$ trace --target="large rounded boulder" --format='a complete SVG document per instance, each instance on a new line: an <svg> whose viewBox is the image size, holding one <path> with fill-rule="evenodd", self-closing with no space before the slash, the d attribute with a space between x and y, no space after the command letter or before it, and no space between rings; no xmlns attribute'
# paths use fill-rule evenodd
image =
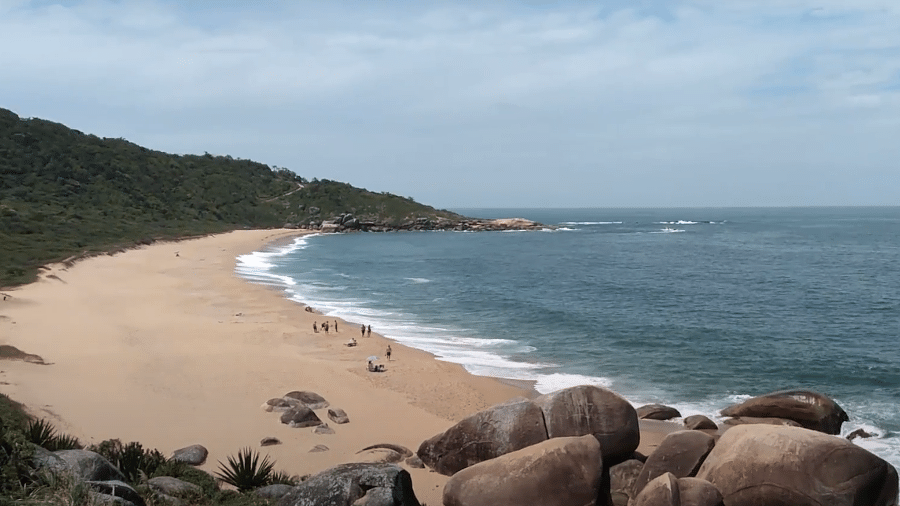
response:
<svg viewBox="0 0 900 506"><path fill-rule="evenodd" d="M281 423L287 424L291 427L296 428L315 426L321 425L322 421L318 417L310 408L303 406L297 406L286 411L280 416Z"/></svg>
<svg viewBox="0 0 900 506"><path fill-rule="evenodd" d="M733 405L721 411L721 415L732 417L775 418L787 419L796 422L805 428L833 435L839 434L842 423L849 420L848 415L836 402L824 395L816 392L805 390L787 390L772 393L749 399L739 404Z"/></svg>
<svg viewBox="0 0 900 506"><path fill-rule="evenodd" d="M457 473L446 482L443 494L443 506L510 506L533 505L550 506L595 505L601 490L603 467L600 444L592 436L554 438L467 468Z"/></svg>
<svg viewBox="0 0 900 506"><path fill-rule="evenodd" d="M728 506L782 505L801 506L893 506L897 505L898 477L896 470L884 460L844 439L803 428L754 424L734 427L723 434L698 471L697 478L711 482L722 494Z"/></svg>
<svg viewBox="0 0 900 506"><path fill-rule="evenodd" d="M416 452L422 462L439 473L449 476L467 467L535 444L547 439L547 433L541 408L532 401L524 399L515 399L506 403L497 405L469 416L444 432L424 441Z"/></svg>
<svg viewBox="0 0 900 506"><path fill-rule="evenodd" d="M713 437L703 432L691 430L682 430L667 435L653 453L649 455L639 475L635 481L632 497L636 497L648 483L663 474L670 473L676 478L681 478L694 476L707 456L713 448L715 444Z"/></svg>
<svg viewBox="0 0 900 506"><path fill-rule="evenodd" d="M629 458L639 445L640 435L638 418L635 408L626 400L610 390L590 385L583 385L569 388L540 396L534 400L543 412L549 438L572 436L593 435L601 445L604 461L611 465Z"/></svg>

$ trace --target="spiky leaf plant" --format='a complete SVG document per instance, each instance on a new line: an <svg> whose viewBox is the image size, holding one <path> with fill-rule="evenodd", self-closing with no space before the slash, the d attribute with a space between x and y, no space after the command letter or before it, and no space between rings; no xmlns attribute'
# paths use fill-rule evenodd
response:
<svg viewBox="0 0 900 506"><path fill-rule="evenodd" d="M282 471L277 471L272 473L269 480L269 484L281 484L294 486L299 485L303 481L301 477L297 475L291 475L286 472Z"/></svg>
<svg viewBox="0 0 900 506"><path fill-rule="evenodd" d="M274 461L270 461L268 455L260 462L258 453L248 447L240 450L236 457L228 456L228 466L219 461L220 471L216 475L222 482L232 485L242 492L249 491L266 485L270 483Z"/></svg>
<svg viewBox="0 0 900 506"><path fill-rule="evenodd" d="M25 434L27 438L30 442L42 447L49 449L48 447L53 441L56 436L56 432L52 424L43 419L36 419L29 421L26 427Z"/></svg>

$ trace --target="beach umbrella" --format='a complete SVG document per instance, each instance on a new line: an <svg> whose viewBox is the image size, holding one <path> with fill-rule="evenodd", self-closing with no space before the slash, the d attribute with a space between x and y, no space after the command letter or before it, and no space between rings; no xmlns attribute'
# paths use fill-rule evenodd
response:
<svg viewBox="0 0 900 506"><path fill-rule="evenodd" d="M372 361L376 361L380 358L376 356L369 356L367 359L367 361L371 362Z"/></svg>

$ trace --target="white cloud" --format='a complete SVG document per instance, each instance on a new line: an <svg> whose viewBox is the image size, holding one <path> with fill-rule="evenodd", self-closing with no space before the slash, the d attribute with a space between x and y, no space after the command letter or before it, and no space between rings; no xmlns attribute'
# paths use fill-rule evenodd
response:
<svg viewBox="0 0 900 506"><path fill-rule="evenodd" d="M0 54L0 84L1 105L27 116L47 117L99 135L120 136L167 151L226 153L295 169L303 175L345 180L358 185L409 195L436 205L526 205L538 198L555 205L696 205L728 202L729 198L769 203L789 198L791 184L811 203L828 203L854 184L851 176L828 178L835 186L805 190L801 182L817 167L849 166L864 151L868 171L893 171L898 149L880 131L900 114L897 92L900 82L900 12L888 2L788 1L689 2L595 7L583 3L455 5L441 4L253 4L211 10L193 3L96 1L58 4L7 2L0 4L0 44L18 49ZM870 192L873 204L897 197L877 189ZM422 178L441 183L421 190Z"/></svg>

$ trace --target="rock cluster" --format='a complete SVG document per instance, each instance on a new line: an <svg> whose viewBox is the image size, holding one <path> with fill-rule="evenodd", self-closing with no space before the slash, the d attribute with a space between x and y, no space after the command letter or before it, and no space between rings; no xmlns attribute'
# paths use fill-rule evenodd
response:
<svg viewBox="0 0 900 506"><path fill-rule="evenodd" d="M697 415L685 419L685 429L669 433L647 457L635 452L639 442L638 413L627 401L607 389L582 385L531 399L518 399L480 411L421 444L417 453L422 462L437 472L451 476L443 491L444 506L518 505L675 506L742 506L771 505L816 506L898 506L898 477L896 469L882 459L846 439L834 436L848 416L834 401L819 393L804 391L777 392L749 400L722 411L743 424L726 424L720 429L707 417ZM669 418L670 408L653 405L641 410L649 418Z"/></svg>
<svg viewBox="0 0 900 506"><path fill-rule="evenodd" d="M320 221L314 220L305 225L306 228L318 229L324 232L344 232L357 231L378 232L401 231L431 231L435 230L450 231L491 231L514 230L539 230L547 227L542 224L521 218L499 219L482 219L466 218L456 219L423 217L413 218L399 224L393 224L376 221L362 221L350 214L341 214L330 219Z"/></svg>

